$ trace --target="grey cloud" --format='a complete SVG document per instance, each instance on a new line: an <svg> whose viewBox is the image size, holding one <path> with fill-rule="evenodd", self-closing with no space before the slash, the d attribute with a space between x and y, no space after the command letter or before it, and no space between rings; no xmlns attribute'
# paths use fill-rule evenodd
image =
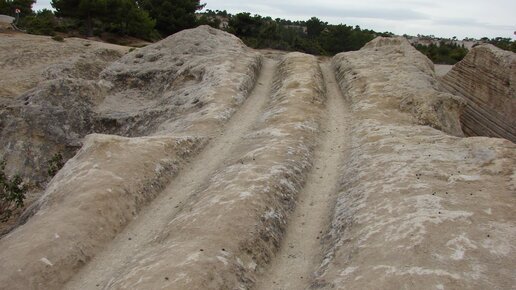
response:
<svg viewBox="0 0 516 290"><path fill-rule="evenodd" d="M421 20L431 18L427 15L410 9L374 8L347 8L343 7L313 6L304 5L282 4L279 3L273 6L279 13L287 15L310 16L316 16L323 19L326 17L354 18L382 19L387 20ZM238 5L240 9L246 9L251 10L252 6L242 5Z"/></svg>
<svg viewBox="0 0 516 290"><path fill-rule="evenodd" d="M447 18L445 19L437 19L433 21L434 24L439 25L457 26L464 27L480 27L490 29L508 30L512 30L516 28L515 26L507 25L503 25L493 24L485 22L483 22L470 18Z"/></svg>
<svg viewBox="0 0 516 290"><path fill-rule="evenodd" d="M393 0L390 2L394 5L398 5L414 7L427 8L437 8L442 7L442 5L435 1L421 0L415 1L417 0Z"/></svg>
<svg viewBox="0 0 516 290"><path fill-rule="evenodd" d="M222 7L216 7L218 2L226 4L219 6L231 7L230 10L234 10L246 11L263 14L266 7L268 11L273 11L277 14L304 16L308 17L315 16L323 19L326 17L351 18L379 19L392 20L414 20L429 19L428 15L409 9L401 8L397 9L393 8L344 8L342 3L335 4L335 6L323 6L282 3L274 2L274 4L267 5L267 1L257 2L248 4L241 1L225 0L227 1L208 1L208 8L213 9L225 9ZM49 5L50 0L38 0L36 5L37 9L43 6ZM419 4L428 2L425 0L415 2ZM403 2L405 0L399 0Z"/></svg>

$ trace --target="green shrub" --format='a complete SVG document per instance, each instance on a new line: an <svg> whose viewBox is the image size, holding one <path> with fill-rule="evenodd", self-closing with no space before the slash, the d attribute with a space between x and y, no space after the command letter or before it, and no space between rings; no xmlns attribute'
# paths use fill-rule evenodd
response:
<svg viewBox="0 0 516 290"><path fill-rule="evenodd" d="M26 186L22 184L22 180L20 176L16 175L10 178L4 173L5 165L5 160L0 163L0 222L5 222L11 217L14 210L23 206L24 205L23 201L25 198L25 194L27 190Z"/></svg>
<svg viewBox="0 0 516 290"><path fill-rule="evenodd" d="M54 36L52 36L51 39L55 41L62 42L64 42L64 38L62 36L56 35Z"/></svg>
<svg viewBox="0 0 516 290"><path fill-rule="evenodd" d="M453 65L461 60L465 57L468 52L468 50L462 46L452 43L448 43L441 41L439 45L433 44L428 45L428 46L420 44L415 45L415 48L428 57L433 63L440 64L446 64Z"/></svg>
<svg viewBox="0 0 516 290"><path fill-rule="evenodd" d="M57 153L46 163L48 163L48 167L47 172L49 175L51 177L55 176L57 173L64 165L63 157L61 153Z"/></svg>
<svg viewBox="0 0 516 290"><path fill-rule="evenodd" d="M51 36L55 34L55 30L58 25L58 22L52 11L47 9L41 10L43 11L38 11L36 14L21 18L20 21L20 28L25 29L28 33L32 34L41 35L47 35Z"/></svg>
<svg viewBox="0 0 516 290"><path fill-rule="evenodd" d="M511 38L508 38L499 37L491 39L483 38L482 40L494 45L501 49L514 52L516 53L516 41L512 41Z"/></svg>
<svg viewBox="0 0 516 290"><path fill-rule="evenodd" d="M55 30L56 32L69 33L77 32L80 30L81 26L81 21L77 19L69 18L58 18L57 21L57 27L56 25Z"/></svg>

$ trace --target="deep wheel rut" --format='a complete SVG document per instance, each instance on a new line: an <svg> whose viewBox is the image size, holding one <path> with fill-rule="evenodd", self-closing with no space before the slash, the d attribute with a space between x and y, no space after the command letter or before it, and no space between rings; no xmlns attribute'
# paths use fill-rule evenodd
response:
<svg viewBox="0 0 516 290"><path fill-rule="evenodd" d="M141 249L145 248L167 224L176 215L182 210L182 205L186 204L188 200L195 197L195 193L201 189L216 170L224 165L224 161L231 156L233 147L238 144L245 134L251 130L253 125L262 112L268 101L271 91L273 78L277 65L275 61L269 59L265 59L254 89L246 101L234 115L224 128L192 162L184 168L180 172L159 197L157 198L110 243L105 249L96 256L75 276L66 284L65 289L99 289L106 285L127 262Z"/></svg>
<svg viewBox="0 0 516 290"><path fill-rule="evenodd" d="M337 83L330 62L320 64L327 90L326 119L323 124L319 145L315 154L313 168L307 179L306 185L299 195L297 206L288 223L285 237L281 243L280 249L269 268L257 284L256 289L264 290L279 289L283 290L290 289L294 290L307 288L311 282L312 274L320 262L322 254L321 239L329 224L340 178L341 167L348 151L348 145L350 114L348 106Z"/></svg>

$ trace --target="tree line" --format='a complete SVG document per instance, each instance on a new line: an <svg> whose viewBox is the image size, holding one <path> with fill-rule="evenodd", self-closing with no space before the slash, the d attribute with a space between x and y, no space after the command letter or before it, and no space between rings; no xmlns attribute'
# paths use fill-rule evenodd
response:
<svg viewBox="0 0 516 290"><path fill-rule="evenodd" d="M440 41L438 45L433 43L429 45L416 44L415 48L428 57L433 63L440 64L448 64L452 65L458 62L464 58L468 52L468 49L465 48L464 45L460 45L444 41Z"/></svg>
<svg viewBox="0 0 516 290"><path fill-rule="evenodd" d="M516 41L512 41L512 40L513 39L509 38L498 37L490 39L486 37L479 39L483 42L492 44L502 49L514 52L516 53Z"/></svg>
<svg viewBox="0 0 516 290"><path fill-rule="evenodd" d="M0 13L12 15L15 8L22 8L22 17L18 26L34 34L52 35L56 33L64 33L77 32L87 36L98 36L104 32L132 36L152 41L157 40L184 29L191 28L204 24L223 29L239 37L249 46L255 48L268 48L297 51L320 55L330 55L343 51L356 50L378 35L393 35L389 33L378 33L374 31L346 25L331 25L314 17L306 21L293 21L243 13L232 15L224 11L208 11L197 14L205 5L196 0L52 0L51 4L55 11L45 10L33 12L31 8L35 0L0 0ZM227 22L225 26L221 26L222 21Z"/></svg>
<svg viewBox="0 0 516 290"><path fill-rule="evenodd" d="M210 10L200 13L195 13L204 8L205 4L201 4L199 0L52 0L51 4L55 11L45 10L33 12L31 8L36 0L0 0L0 14L13 15L14 9L20 9L22 16L18 25L29 32L35 34L52 35L56 33L78 33L88 36L99 36L105 32L121 35L127 35L151 41L155 41L184 29L191 28L201 25L208 25L222 29L239 37L249 46L255 48L268 48L291 51L299 51L319 55L333 55L340 52L360 49L364 44L378 36L393 36L391 32L379 32L345 24L333 25L314 17L305 21L294 21L277 18L265 17L248 13L230 14L226 11ZM416 48L436 63L454 64L462 59L468 52L465 48L443 40L439 45L415 45ZM491 43L503 49L516 51L516 43L509 38L484 38L480 41Z"/></svg>
<svg viewBox="0 0 516 290"><path fill-rule="evenodd" d="M20 9L21 13L25 15L29 15L33 13L32 9L32 5L35 4L36 0L0 0L0 14L9 15L13 16L15 9Z"/></svg>
<svg viewBox="0 0 516 290"><path fill-rule="evenodd" d="M249 46L255 48L268 48L291 51L299 51L319 55L333 55L340 52L360 49L363 45L378 36L392 36L393 34L389 32L385 32L381 33L366 29L362 29L358 26L350 26L342 24L336 25L329 24L315 17L305 21L292 21L278 18L264 17L247 13L240 13L233 15L229 14L225 11L215 11L207 10L200 19L203 24L207 24L216 27L220 27L221 19L227 20L227 26L223 26L223 29L239 37Z"/></svg>
<svg viewBox="0 0 516 290"><path fill-rule="evenodd" d="M108 32L120 35L128 35L152 41L177 32L184 29L195 27L197 23L195 12L205 7L199 0L52 0L51 4L55 11L45 9L34 13L31 8L36 0L0 0L0 14L13 15L15 9L21 9L22 18L20 20L19 26L31 33L49 35L59 32L65 33L74 31L87 36L97 36L104 32Z"/></svg>

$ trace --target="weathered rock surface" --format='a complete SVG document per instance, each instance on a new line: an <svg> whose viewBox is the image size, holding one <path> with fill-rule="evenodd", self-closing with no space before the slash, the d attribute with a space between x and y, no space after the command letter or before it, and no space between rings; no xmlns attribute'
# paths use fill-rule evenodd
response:
<svg viewBox="0 0 516 290"><path fill-rule="evenodd" d="M315 57L298 53L289 54L279 63L272 96L266 109L255 128L238 145L227 164L212 176L207 186L197 193L195 199L184 205L182 211L170 220L168 227L159 232L147 246L139 251L126 265L120 265L120 269L108 269L115 276L109 281L101 281L101 287L120 289L127 288L140 289L171 288L182 289L247 289L254 284L256 271L270 261L283 235L288 215L295 205L296 194L303 186L306 174L310 168L324 101L324 89L320 70Z"/></svg>
<svg viewBox="0 0 516 290"><path fill-rule="evenodd" d="M5 29L10 28L11 23L13 23L15 19L16 18L6 15L0 15L0 29Z"/></svg>
<svg viewBox="0 0 516 290"><path fill-rule="evenodd" d="M122 46L91 41L75 38L68 38L63 42L57 42L46 36L27 35L19 33L11 34L0 33L0 104L1 104L18 96L28 90L33 88L43 81L53 78L51 72L47 74L47 70L56 71L51 67L61 67L59 66L72 67L75 63L89 65L94 64L98 66L99 64L104 67L111 62L117 59L123 54L128 52L130 48ZM91 73L83 69L82 72Z"/></svg>
<svg viewBox="0 0 516 290"><path fill-rule="evenodd" d="M147 247L141 249L127 265L120 265L115 277L109 281L96 281L104 287L146 289L160 287L178 287L182 289L248 287L253 284L257 268L265 266L276 249L284 231L287 216L294 206L296 193L302 188L306 173L310 168L324 101L324 88L319 67L315 57L296 53L288 55L279 65L271 100L255 129L238 145L231 159L211 179L208 186L200 191L169 223L169 227L161 230ZM85 263L137 213L140 206L149 200L165 181L176 172L176 163L182 162L198 148L202 148L202 140L176 139L169 137L126 138L95 135L89 138L84 147L54 178L42 200L43 206L38 212L38 216L2 240L4 248L11 248L8 253L0 254L2 265L2 283L13 289L40 288L58 288ZM36 247L30 244L28 234L37 237ZM54 223L59 224L50 232L44 230ZM33 260L35 253L43 258ZM59 220L70 221L63 224Z"/></svg>
<svg viewBox="0 0 516 290"><path fill-rule="evenodd" d="M92 131L94 123L92 110L94 105L102 96L102 91L106 89L97 83L98 74L112 62L119 58L129 48L112 45L105 45L78 39L67 39L65 43L56 42L47 37L35 36L28 38L21 35L1 35L0 52L4 57L0 58L0 73L2 77L0 81L0 154L7 162L7 173L12 174L19 173L33 186L40 187L49 177L47 173L48 166L47 162L55 154L60 153L67 159L71 158L80 147L82 138Z"/></svg>
<svg viewBox="0 0 516 290"><path fill-rule="evenodd" d="M113 124L111 131L128 136L172 134L212 134L224 124L244 101L254 85L261 63L261 55L245 46L241 40L232 35L206 26L180 32L164 40L129 54L113 64L101 73L101 79L112 87L108 94L96 109L103 122Z"/></svg>
<svg viewBox="0 0 516 290"><path fill-rule="evenodd" d="M348 77L352 80L358 94L370 92L367 99L362 99L352 106L360 106L364 113L373 116L380 114L384 116L401 110L410 114L393 114L390 121L402 123L409 121L422 125L427 125L456 136L463 136L459 121L459 117L464 105L462 99L453 95L441 92L438 81L435 77L433 63L427 58L416 50L406 41L401 38L380 38L366 44L364 48L368 56L363 58L357 65L364 66L369 66L372 60L376 61L375 70L362 70L361 74L346 68L351 66L342 65L340 70L336 72L338 78ZM341 62L346 63L349 58L337 58ZM382 106L380 110L374 105L381 102ZM379 73L379 70L387 71L390 73ZM396 74L390 74L391 71L396 71Z"/></svg>
<svg viewBox="0 0 516 290"><path fill-rule="evenodd" d="M339 54L333 60L337 78L350 103L354 121L351 131L351 150L347 164L343 168L342 181L328 233L324 241L325 253L312 287L316 289L510 289L516 282L514 273L516 228L515 207L516 173L516 145L504 139L474 138L458 138L421 124L420 116L442 116L426 118L432 126L457 133L458 115L456 111L459 106L455 99L430 90L436 86L432 69L427 60L402 40L378 38L359 51ZM414 89L422 90L426 102L442 104L438 107L432 106L429 113L421 103L414 109L406 110L403 96L414 94ZM422 112L414 116L414 110Z"/></svg>
<svg viewBox="0 0 516 290"><path fill-rule="evenodd" d="M508 140L482 137L464 138L459 119L465 103L461 98L442 91L431 62L402 39L378 38L359 51L340 54L333 59L333 70L327 60L303 54L266 52L267 60L231 35L204 26L177 34L163 41L128 54L113 63L101 51L94 62L79 58L69 63L55 64L44 70L47 79L0 109L0 129L3 154L10 153L12 168L44 170L47 158L55 152L79 152L61 169L32 208L35 215L0 240L0 289L249 289L255 286L282 289L458 289L509 289L515 284L516 240L515 196L516 188L516 145ZM289 267L289 262L269 266L273 260L295 257L310 260L301 267ZM296 280L276 279L269 283L261 283L268 268ZM314 239L312 243L296 243L291 239ZM33 152L29 163L22 152ZM306 225L303 218L315 220ZM341 97L336 80L346 99ZM120 135L91 134L95 132Z"/></svg>
<svg viewBox="0 0 516 290"><path fill-rule="evenodd" d="M43 196L39 201L37 214L24 225L0 240L0 248L5 250L0 253L1 289L57 289L86 263L131 220L137 215L142 207L157 195L177 172L180 166L205 145L205 139L186 137L177 138L161 136L157 137L126 138L114 136L93 134L87 137L81 149L52 180Z"/></svg>
<svg viewBox="0 0 516 290"><path fill-rule="evenodd" d="M461 116L462 128L467 136L478 136L501 137L516 143L516 53L502 50L490 44L484 44L473 48L463 60L454 66L452 70L443 77L443 86L452 93L463 97L468 102L465 111Z"/></svg>
<svg viewBox="0 0 516 290"><path fill-rule="evenodd" d="M71 79L66 78L45 82L20 96L8 106L0 110L0 135L1 155L7 162L7 169L10 174L19 173L34 185L39 186L49 178L47 171L48 167L48 161L56 154L62 154L65 159L71 158L82 145L82 138L93 131L95 122L93 108L95 102L102 97L101 91L106 88L100 86L95 80Z"/></svg>
<svg viewBox="0 0 516 290"><path fill-rule="evenodd" d="M157 43L130 53L108 66L113 59L112 53L104 50L81 56L66 63L56 64L46 68L44 75L52 80L43 83L21 95L0 110L0 135L1 155L7 160L7 171L13 175L16 171L39 187L47 180L47 161L60 152L68 160L80 147L82 138L91 133L106 133L127 136L142 136L172 134L179 135L211 135L223 125L245 99L252 88L261 63L261 56L248 48L237 38L229 34L207 27L202 27L192 30L184 31Z"/></svg>

